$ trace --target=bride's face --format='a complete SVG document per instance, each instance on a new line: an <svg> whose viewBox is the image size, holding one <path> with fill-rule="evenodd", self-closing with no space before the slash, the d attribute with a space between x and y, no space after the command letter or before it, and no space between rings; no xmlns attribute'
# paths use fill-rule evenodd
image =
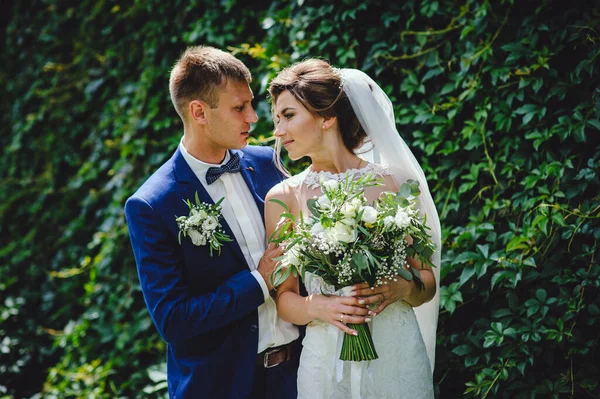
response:
<svg viewBox="0 0 600 399"><path fill-rule="evenodd" d="M295 160L309 155L318 149L318 147L322 140L322 132L321 125L323 122L323 118L312 114L288 91L284 91L278 96L275 106L275 114L274 116L276 127L274 134L282 143L288 152L289 158Z"/></svg>

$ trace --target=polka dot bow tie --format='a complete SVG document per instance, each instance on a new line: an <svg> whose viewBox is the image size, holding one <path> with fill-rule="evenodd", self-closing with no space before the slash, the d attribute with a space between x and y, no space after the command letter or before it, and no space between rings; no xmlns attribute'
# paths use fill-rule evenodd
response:
<svg viewBox="0 0 600 399"><path fill-rule="evenodd" d="M229 161L225 164L219 167L211 167L207 170L206 175L206 180L209 185L213 184L217 180L219 179L222 174L227 173L236 173L240 171L240 159L238 153L232 153Z"/></svg>

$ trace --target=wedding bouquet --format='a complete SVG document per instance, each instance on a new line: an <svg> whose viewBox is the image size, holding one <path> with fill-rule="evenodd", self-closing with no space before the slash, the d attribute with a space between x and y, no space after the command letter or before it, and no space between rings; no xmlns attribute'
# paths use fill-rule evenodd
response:
<svg viewBox="0 0 600 399"><path fill-rule="evenodd" d="M208 243L210 246L210 256L213 256L213 250L220 254L221 248L224 242L229 242L233 240L224 232L220 223L221 213L221 204L225 198L222 198L214 204L208 204L200 201L197 192L195 194L195 204L188 199L184 200L190 210L189 215L176 217L176 222L179 228L178 241L181 246L181 237L189 236L193 244L197 246L203 246Z"/></svg>
<svg viewBox="0 0 600 399"><path fill-rule="evenodd" d="M409 281L414 280L418 286L423 287L419 271L407 263L407 257L417 258L424 264L433 266L430 259L436 249L424 220L417 211L417 198L420 193L417 181L409 180L400 186L398 193L383 192L377 200L369 204L364 195L365 188L382 184L380 179L367 175L356 180L350 175L343 181L329 180L321 182L322 196L307 200L307 206L311 213L308 218L294 216L282 201L272 200L286 208L282 216L286 220L275 231L269 240L284 245L286 249L272 276L273 285L278 286L291 275L304 277L306 272L317 275L337 290L365 281L373 287L400 276ZM363 361L378 358L367 323L348 326L358 331L358 336L344 335L340 360ZM410 245L405 239L409 236L413 238Z"/></svg>

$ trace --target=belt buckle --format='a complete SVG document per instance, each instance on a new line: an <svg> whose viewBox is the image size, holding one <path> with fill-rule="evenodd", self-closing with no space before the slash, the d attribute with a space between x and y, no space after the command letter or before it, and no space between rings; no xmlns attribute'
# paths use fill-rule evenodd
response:
<svg viewBox="0 0 600 399"><path fill-rule="evenodd" d="M272 368L277 366L282 363L281 362L271 365L269 365L269 358L270 354L279 352L281 349L282 348L277 348L275 349L267 350L265 353L263 363L264 368L269 369L267 368Z"/></svg>

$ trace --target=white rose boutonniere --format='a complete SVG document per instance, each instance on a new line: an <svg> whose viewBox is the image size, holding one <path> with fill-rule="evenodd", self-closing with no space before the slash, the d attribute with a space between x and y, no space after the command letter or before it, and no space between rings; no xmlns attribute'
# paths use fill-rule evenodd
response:
<svg viewBox="0 0 600 399"><path fill-rule="evenodd" d="M176 217L176 221L179 228L178 240L181 246L181 237L190 237L193 245L199 246L210 245L210 254L212 257L215 250L219 256L223 243L233 241L223 230L219 220L221 217L221 204L224 198L221 198L216 204L208 204L200 201L197 192L195 194L195 204L188 199L183 201L188 205L190 212L188 216L182 216Z"/></svg>

